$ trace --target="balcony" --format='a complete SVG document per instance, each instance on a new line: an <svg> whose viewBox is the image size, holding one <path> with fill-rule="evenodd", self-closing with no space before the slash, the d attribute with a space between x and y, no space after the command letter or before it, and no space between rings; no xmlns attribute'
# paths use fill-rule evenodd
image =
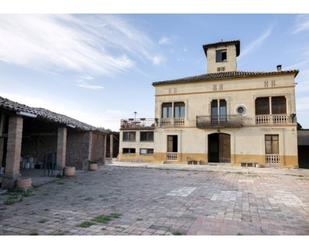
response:
<svg viewBox="0 0 309 249"><path fill-rule="evenodd" d="M169 161L177 161L178 159L178 153L176 152L167 152L166 156L168 157L166 159Z"/></svg>
<svg viewBox="0 0 309 249"><path fill-rule="evenodd" d="M243 126L244 122L243 117L239 115L224 115L220 116L197 116L196 119L196 127L199 128L203 129L212 128L239 128Z"/></svg>
<svg viewBox="0 0 309 249"><path fill-rule="evenodd" d="M274 114L270 115L256 115L255 119L255 123L258 125L263 125L274 124L278 125L279 124L291 124L296 123L296 118L290 115L284 114Z"/></svg>
<svg viewBox="0 0 309 249"><path fill-rule="evenodd" d="M275 166L280 165L280 156L277 154L266 154L265 159L266 165L269 166Z"/></svg>
<svg viewBox="0 0 309 249"><path fill-rule="evenodd" d="M151 130L155 128L156 124L156 119L138 118L131 118L127 119L123 119L121 120L120 129L125 130L132 130L147 129Z"/></svg>
<svg viewBox="0 0 309 249"><path fill-rule="evenodd" d="M183 127L185 124L185 119L183 118L161 118L159 122L159 126L162 128L175 127Z"/></svg>

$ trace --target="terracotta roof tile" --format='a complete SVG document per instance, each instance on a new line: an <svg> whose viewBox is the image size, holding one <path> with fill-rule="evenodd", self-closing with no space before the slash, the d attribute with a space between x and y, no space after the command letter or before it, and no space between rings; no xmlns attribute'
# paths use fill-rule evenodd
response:
<svg viewBox="0 0 309 249"><path fill-rule="evenodd" d="M191 83L205 81L226 80L230 79L243 78L253 77L266 76L271 76L289 74L294 74L294 77L296 77L298 73L298 70L289 70L285 71L279 71L263 72L259 72L237 71L226 72L214 73L204 74L188 77L171 80L153 82L153 86L163 85L168 84Z"/></svg>

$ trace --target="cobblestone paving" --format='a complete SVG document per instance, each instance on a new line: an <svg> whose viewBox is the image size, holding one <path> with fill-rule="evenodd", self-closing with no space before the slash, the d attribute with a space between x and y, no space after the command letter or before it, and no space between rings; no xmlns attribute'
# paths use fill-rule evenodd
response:
<svg viewBox="0 0 309 249"><path fill-rule="evenodd" d="M64 178L40 187L33 190L33 196L25 197L22 202L11 205L2 204L7 195L0 195L0 234L31 234L60 235L64 234L73 235L160 235L183 234L205 235L212 234L244 235L285 234L309 235L309 177L301 175L275 174L264 174L240 172L214 172L149 169L106 166L95 172L86 172L74 178ZM116 213L121 215L105 221L92 221L95 217L102 215L108 216ZM83 227L79 226L87 221L91 221Z"/></svg>

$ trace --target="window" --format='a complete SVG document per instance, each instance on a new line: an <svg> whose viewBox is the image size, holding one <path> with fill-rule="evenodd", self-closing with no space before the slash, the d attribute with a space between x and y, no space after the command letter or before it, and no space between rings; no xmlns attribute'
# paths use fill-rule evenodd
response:
<svg viewBox="0 0 309 249"><path fill-rule="evenodd" d="M261 115L270 114L269 111L270 111L269 108L269 98L267 97L260 97L262 98L257 98L255 102L255 109L256 115Z"/></svg>
<svg viewBox="0 0 309 249"><path fill-rule="evenodd" d="M172 116L172 103L163 103L162 106L162 112L161 114L162 118L171 118Z"/></svg>
<svg viewBox="0 0 309 249"><path fill-rule="evenodd" d="M211 103L211 118L212 122L225 121L226 121L227 117L227 107L226 100L222 99L218 100L212 100Z"/></svg>
<svg viewBox="0 0 309 249"><path fill-rule="evenodd" d="M140 155L149 155L154 153L154 149L150 148L141 148L140 151Z"/></svg>
<svg viewBox="0 0 309 249"><path fill-rule="evenodd" d="M185 103L181 102L178 102L174 103L174 117L177 118L184 118L185 116Z"/></svg>
<svg viewBox="0 0 309 249"><path fill-rule="evenodd" d="M123 148L123 154L135 154L136 153L136 149L134 148Z"/></svg>
<svg viewBox="0 0 309 249"><path fill-rule="evenodd" d="M217 72L224 72L225 71L225 67L218 67L217 70Z"/></svg>
<svg viewBox="0 0 309 249"><path fill-rule="evenodd" d="M225 49L223 50L216 50L216 62L223 62L227 61L227 50Z"/></svg>
<svg viewBox="0 0 309 249"><path fill-rule="evenodd" d="M236 110L238 114L242 115L246 113L246 108L243 106L238 106Z"/></svg>
<svg viewBox="0 0 309 249"><path fill-rule="evenodd" d="M136 132L123 132L123 141L131 142L136 140Z"/></svg>
<svg viewBox="0 0 309 249"><path fill-rule="evenodd" d="M286 98L284 96L281 96L277 97L273 97L271 98L272 106L272 114L286 114Z"/></svg>
<svg viewBox="0 0 309 249"><path fill-rule="evenodd" d="M265 153L268 154L279 154L279 135L265 135Z"/></svg>
<svg viewBox="0 0 309 249"><path fill-rule="evenodd" d="M274 97L265 97L257 98L255 102L255 105L256 115L266 115L270 114L270 106L271 108L271 114L286 114L286 98L283 96L278 96Z"/></svg>
<svg viewBox="0 0 309 249"><path fill-rule="evenodd" d="M145 142L147 141L152 142L154 139L154 132L150 131L151 132L140 132L140 141Z"/></svg>

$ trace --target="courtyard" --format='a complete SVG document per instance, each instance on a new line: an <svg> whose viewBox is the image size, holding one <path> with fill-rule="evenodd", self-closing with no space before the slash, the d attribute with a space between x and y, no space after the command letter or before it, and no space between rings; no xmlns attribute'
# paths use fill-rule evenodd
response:
<svg viewBox="0 0 309 249"><path fill-rule="evenodd" d="M309 174L306 170L259 169L251 170L240 168L236 170L228 169L222 170L217 166L212 166L214 170L199 170L198 166L184 170L167 166L158 168L132 167L110 165L101 167L98 172L79 172L75 178L57 178L52 182L35 188L19 201L11 204L8 200L13 193L0 194L0 235L7 235L309 235Z"/></svg>

